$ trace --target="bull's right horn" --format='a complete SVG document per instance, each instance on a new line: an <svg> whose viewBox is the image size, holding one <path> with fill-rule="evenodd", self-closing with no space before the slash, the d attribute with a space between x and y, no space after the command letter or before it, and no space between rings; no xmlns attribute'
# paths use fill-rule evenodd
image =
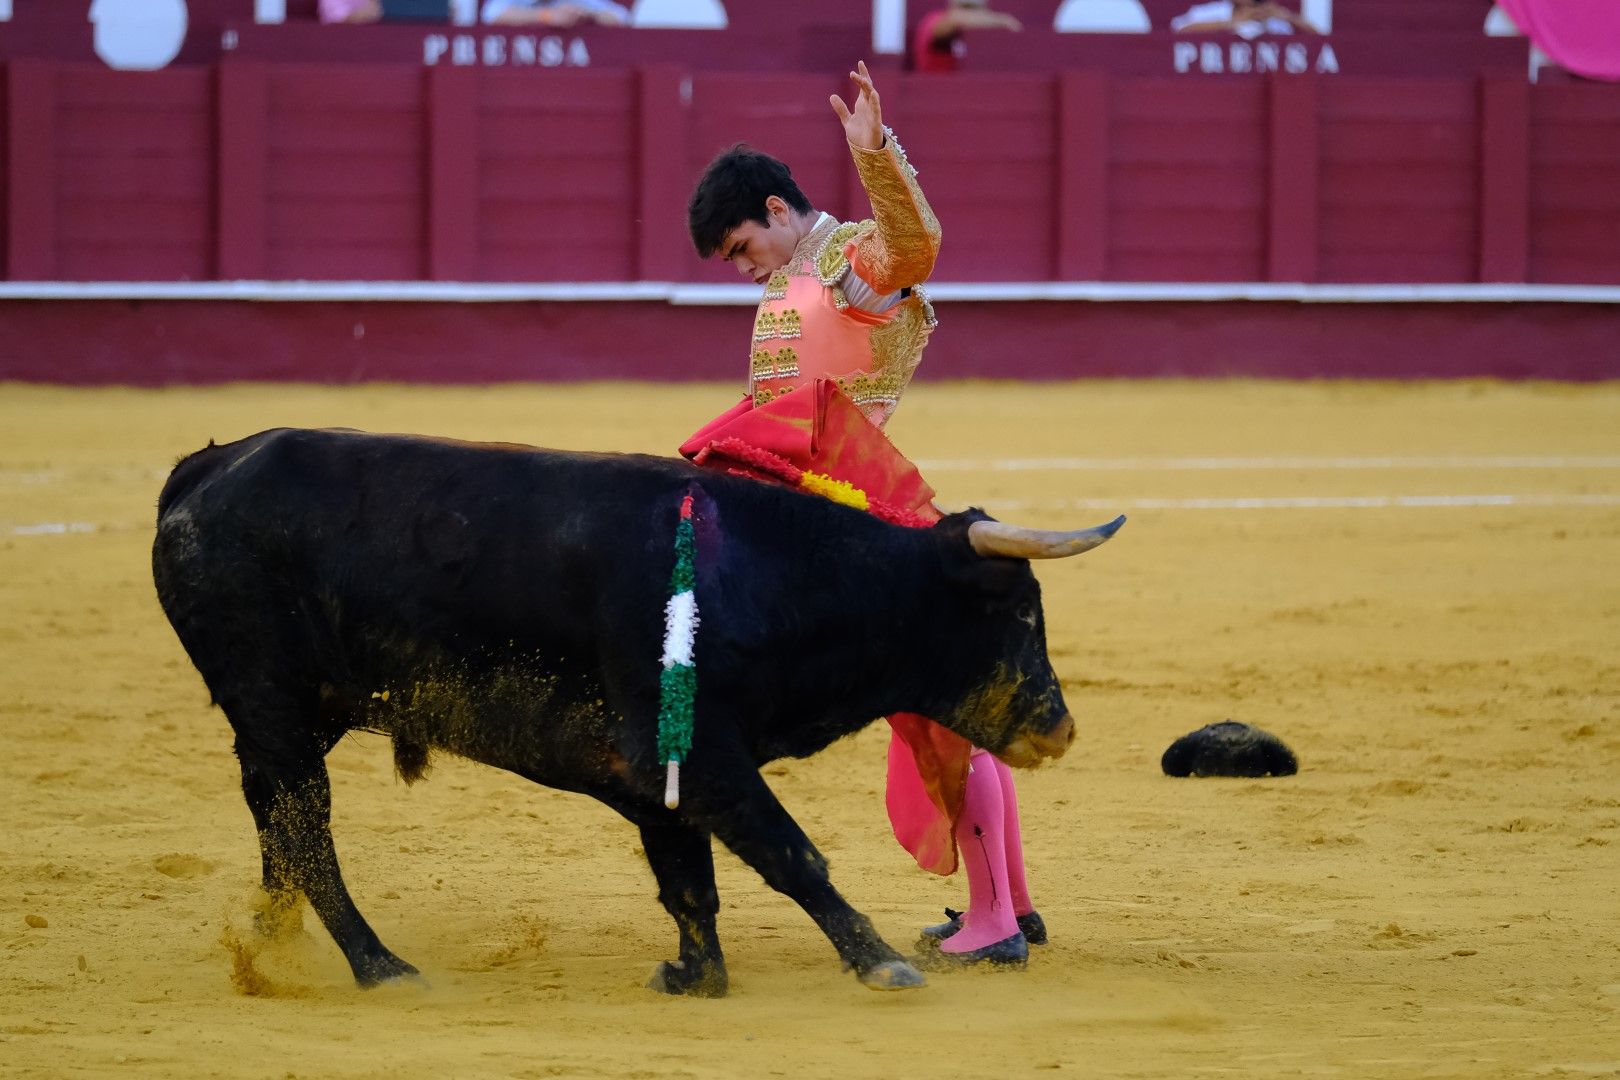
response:
<svg viewBox="0 0 1620 1080"><path fill-rule="evenodd" d="M1075 531L1037 530L990 520L977 521L968 526L968 540L977 555L1030 559L1043 559L1067 557L1089 551L1110 539L1127 520L1122 515L1107 524Z"/></svg>

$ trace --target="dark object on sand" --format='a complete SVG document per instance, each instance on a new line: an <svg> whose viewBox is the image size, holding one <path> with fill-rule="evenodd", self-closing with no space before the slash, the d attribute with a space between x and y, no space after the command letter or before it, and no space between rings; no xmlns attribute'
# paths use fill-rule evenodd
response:
<svg viewBox="0 0 1620 1080"><path fill-rule="evenodd" d="M1165 774L1175 777L1198 776L1256 777L1294 775L1298 770L1297 760L1291 750L1274 735L1246 724L1229 720L1207 726L1175 740L1162 756L1161 765Z"/></svg>

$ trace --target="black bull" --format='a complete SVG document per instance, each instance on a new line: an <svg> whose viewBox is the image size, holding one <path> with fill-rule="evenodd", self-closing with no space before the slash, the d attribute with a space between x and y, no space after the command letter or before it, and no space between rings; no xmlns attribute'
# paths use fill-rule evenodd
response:
<svg viewBox="0 0 1620 1080"><path fill-rule="evenodd" d="M355 432L280 429L198 452L178 464L160 496L153 574L164 611L229 722L263 856L263 884L275 905L292 912L302 892L365 986L416 972L381 943L343 886L331 834L327 753L346 732L362 728L391 734L401 776L419 778L436 748L603 801L634 824L679 937L679 960L660 965L651 985L667 992L722 994L728 985L716 921L711 835L807 912L865 984L881 989L921 984L921 978L831 886L825 861L761 779L758 767L781 756L807 756L887 713L920 712L1017 765L1062 754L1074 730L1046 652L1039 589L1026 558L985 556L982 534L1003 528L976 511L950 515L931 529L907 529L813 496L650 456L569 453ZM666 809L656 745L660 660L679 503L693 492L697 535L697 717L678 810ZM1068 536L1066 555L1100 543L1118 524Z"/></svg>

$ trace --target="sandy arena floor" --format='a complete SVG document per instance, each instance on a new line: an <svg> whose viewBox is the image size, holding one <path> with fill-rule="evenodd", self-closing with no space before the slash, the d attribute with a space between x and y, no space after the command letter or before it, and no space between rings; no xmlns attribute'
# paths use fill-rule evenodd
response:
<svg viewBox="0 0 1620 1080"><path fill-rule="evenodd" d="M953 505L980 502L1023 524L1079 526L1130 513L1119 539L1080 560L1041 566L1052 651L1083 734L1066 760L1020 778L1032 887L1054 936L1025 973L933 975L926 990L889 996L863 990L803 914L727 854L719 860L733 995L722 1001L666 1000L640 987L675 942L630 828L599 805L445 758L428 784L404 788L379 737L349 739L332 753L336 842L357 901L390 946L422 969L432 985L361 992L312 914L293 942L263 947L249 930L259 859L226 728L156 606L148 565L154 502L168 467L182 452L274 425L340 425L602 449L664 450L731 400L730 388L608 385L461 389L260 387L145 392L0 386L0 1074L29 1077L677 1077L1306 1076L1360 1078L1620 1075L1620 386L1172 383L917 385L891 431ZM770 766L771 783L826 854L839 887L900 948L966 888L917 871L887 835L880 790L885 731L873 727L810 760ZM1276 731L1302 759L1298 777L1265 781L1169 780L1157 760L1174 736L1230 716Z"/></svg>

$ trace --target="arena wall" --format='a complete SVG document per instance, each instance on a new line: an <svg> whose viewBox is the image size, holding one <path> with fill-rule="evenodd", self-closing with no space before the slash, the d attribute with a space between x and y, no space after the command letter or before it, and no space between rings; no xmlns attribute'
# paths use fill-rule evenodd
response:
<svg viewBox="0 0 1620 1080"><path fill-rule="evenodd" d="M387 300L339 292L327 300L135 299L0 300L0 379L86 384L157 385L245 380L477 382L580 379L737 380L740 393L747 366L749 308L733 303L660 299L606 300ZM1331 292L1328 299L1119 299L1119 295L1052 300L968 299L981 289L939 287L942 330L935 338L918 378L1072 379L1085 377L1478 378L1596 380L1620 378L1620 303L1491 299L1451 290L1399 300L1362 300Z"/></svg>
<svg viewBox="0 0 1620 1080"><path fill-rule="evenodd" d="M12 281L269 279L499 281L725 281L729 270L693 258L683 235L683 201L695 176L715 151L740 138L789 159L817 204L838 215L863 215L860 192L824 102L840 83L825 76L688 72L677 68L529 71L407 66L227 63L136 73L54 61L13 60L6 71L6 277ZM1421 80L1298 76L1196 81L1065 71L1055 75L891 76L883 95L948 234L935 278L948 281L1620 282L1620 86L1536 85L1505 76Z"/></svg>
<svg viewBox="0 0 1620 1080"><path fill-rule="evenodd" d="M232 58L140 73L35 57L6 63L0 182L5 281L0 283L0 378L133 382L261 377L425 379L731 375L736 298L639 299L646 287L736 283L727 266L697 261L684 237L684 197L707 158L738 138L790 159L816 204L842 217L865 214L860 190L824 101L841 83L827 74L726 72L670 66L534 69L284 62ZM1296 74L1197 79L1067 69L1037 74L884 75L884 99L947 232L935 281L1005 289L941 306L951 328L929 355L934 374L1053 377L1095 374L1478 375L1613 378L1620 367L1620 87L1578 82L1526 83L1521 72L1426 78ZM313 292L297 302L267 303L207 295L159 301L132 292L93 293L99 282L597 283L617 307L564 295L487 304L500 290L414 303ZM1154 295L1152 283L1300 283L1321 288L1295 299ZM1521 285L1507 294L1453 292L1397 305L1333 285ZM1060 295L1080 283L1120 284L1114 297ZM36 284L78 282L88 291L55 293Z"/></svg>

